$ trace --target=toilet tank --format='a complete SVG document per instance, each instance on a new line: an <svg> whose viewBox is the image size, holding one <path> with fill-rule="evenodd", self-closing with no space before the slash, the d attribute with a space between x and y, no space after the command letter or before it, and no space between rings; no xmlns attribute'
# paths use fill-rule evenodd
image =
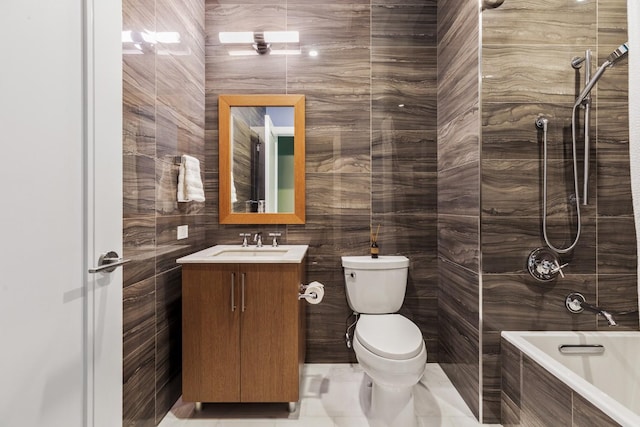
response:
<svg viewBox="0 0 640 427"><path fill-rule="evenodd" d="M409 263L409 259L403 256L381 256L376 259L366 256L342 256L342 264L344 272L347 300L352 310L359 313L374 314L395 313L401 308L405 295Z"/></svg>

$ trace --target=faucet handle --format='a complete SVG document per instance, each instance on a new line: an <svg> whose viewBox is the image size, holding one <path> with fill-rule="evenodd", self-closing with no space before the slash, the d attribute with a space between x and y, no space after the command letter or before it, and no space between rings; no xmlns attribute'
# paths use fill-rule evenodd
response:
<svg viewBox="0 0 640 427"><path fill-rule="evenodd" d="M242 237L243 237L242 246L243 247L248 247L248 242L247 238L251 236L251 233L240 233L239 236Z"/></svg>
<svg viewBox="0 0 640 427"><path fill-rule="evenodd" d="M562 278L566 277L565 276L562 270L562 269L570 264L566 263L562 265L559 264L557 260L556 259L552 265L551 264L550 273L552 274L559 273Z"/></svg>
<svg viewBox="0 0 640 427"><path fill-rule="evenodd" d="M269 237L273 237L272 242L272 247L276 247L278 246L277 237L279 237L283 234L279 232L270 232L269 235Z"/></svg>

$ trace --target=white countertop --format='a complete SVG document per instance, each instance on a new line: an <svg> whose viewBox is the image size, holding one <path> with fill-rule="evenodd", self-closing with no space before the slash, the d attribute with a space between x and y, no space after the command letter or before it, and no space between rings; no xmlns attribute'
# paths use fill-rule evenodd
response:
<svg viewBox="0 0 640 427"><path fill-rule="evenodd" d="M217 245L175 260L178 264L201 263L222 263L226 264L235 263L270 263L274 264L281 263L301 263L305 256L308 249L308 245L281 245L274 247L267 245L259 248L255 246L243 247L240 245Z"/></svg>

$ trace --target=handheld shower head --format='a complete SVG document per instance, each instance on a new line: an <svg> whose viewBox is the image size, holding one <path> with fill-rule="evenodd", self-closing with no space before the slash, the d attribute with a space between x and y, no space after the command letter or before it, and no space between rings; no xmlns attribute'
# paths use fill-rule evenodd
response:
<svg viewBox="0 0 640 427"><path fill-rule="evenodd" d="M621 45L617 48L608 56L607 61L608 62L609 62L608 66L612 66L621 59L628 53L629 49L627 42Z"/></svg>
<svg viewBox="0 0 640 427"><path fill-rule="evenodd" d="M598 81L602 76L606 70L608 68L614 65L622 59L628 53L629 49L627 42L621 45L613 51L598 69L590 80L586 85L577 98L574 106L580 105L588 95Z"/></svg>

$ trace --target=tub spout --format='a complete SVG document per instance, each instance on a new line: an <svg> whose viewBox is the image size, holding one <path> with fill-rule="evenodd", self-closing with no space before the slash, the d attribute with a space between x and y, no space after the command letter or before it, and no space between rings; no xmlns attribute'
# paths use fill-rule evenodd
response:
<svg viewBox="0 0 640 427"><path fill-rule="evenodd" d="M617 322L616 322L611 314L603 310L599 313L606 318L609 324L609 326L617 326Z"/></svg>
<svg viewBox="0 0 640 427"><path fill-rule="evenodd" d="M589 304L584 302L580 304L583 309L600 315L604 317L607 321L610 327L611 326L617 326L617 323L613 317L612 314L600 308Z"/></svg>
<svg viewBox="0 0 640 427"><path fill-rule="evenodd" d="M614 318L612 314L605 310L601 308L587 303L583 295L579 293L572 293L567 296L566 301L566 306L569 311L573 313L579 313L585 310L594 313L598 314L604 317L607 321L610 326L617 326L617 323Z"/></svg>

